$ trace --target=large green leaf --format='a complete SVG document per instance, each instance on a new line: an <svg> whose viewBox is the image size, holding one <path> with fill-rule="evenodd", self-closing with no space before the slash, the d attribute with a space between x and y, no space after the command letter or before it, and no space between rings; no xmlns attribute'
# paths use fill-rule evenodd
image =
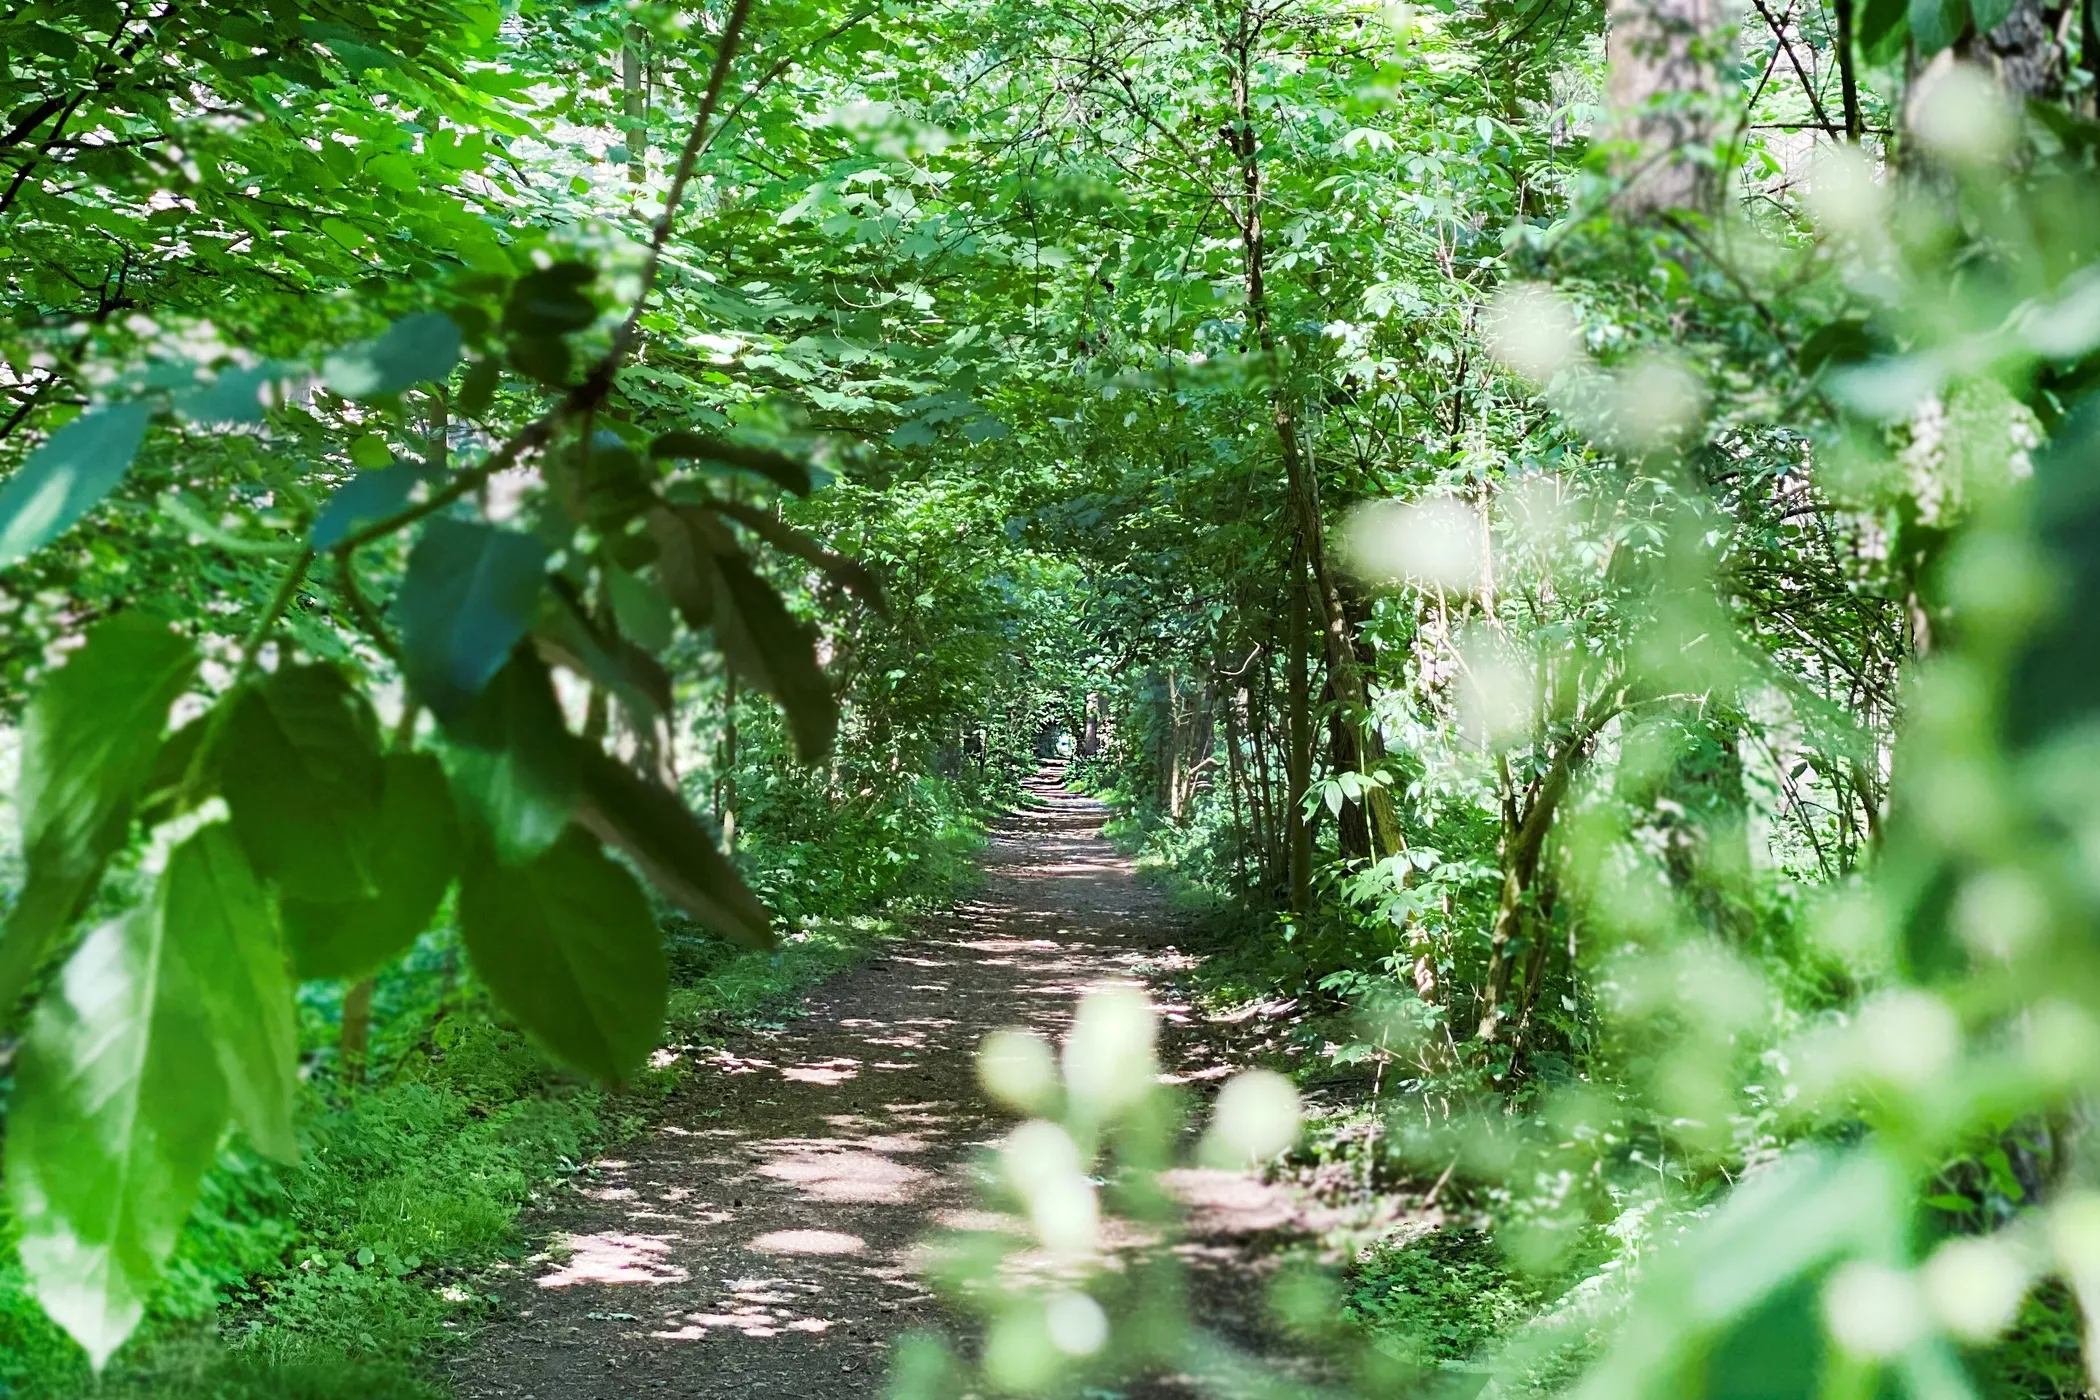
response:
<svg viewBox="0 0 2100 1400"><path fill-rule="evenodd" d="M406 505L418 484L435 480L436 473L417 465L402 464L361 471L332 495L315 518L309 541L315 550L330 550L359 529L391 516Z"/></svg>
<svg viewBox="0 0 2100 1400"><path fill-rule="evenodd" d="M210 424L253 423L264 419L265 392L286 376L281 366L268 362L251 368L232 366L220 372L211 383L175 397L175 406L182 415L193 422Z"/></svg>
<svg viewBox="0 0 2100 1400"><path fill-rule="evenodd" d="M577 822L606 843L626 852L663 894L697 920L729 938L752 947L772 946L770 916L718 848L714 837L674 792L642 779L603 752L585 747L582 754L583 791L577 809Z"/></svg>
<svg viewBox="0 0 2100 1400"><path fill-rule="evenodd" d="M837 700L816 659L814 643L807 629L793 618L775 592L740 559L717 554L713 559L717 581L713 628L727 663L753 685L779 701L799 755L805 762L819 759L830 749L837 723Z"/></svg>
<svg viewBox="0 0 2100 1400"><path fill-rule="evenodd" d="M340 902L371 897L378 889L374 855L385 775L371 707L338 670L329 666L285 666L240 696L216 743L216 759L234 825L255 868L291 898Z"/></svg>
<svg viewBox="0 0 2100 1400"><path fill-rule="evenodd" d="M1881 58L1883 47L1896 48L1895 40L1908 31L1908 0L1864 0L1860 7L1857 40L1861 53L1870 60Z"/></svg>
<svg viewBox="0 0 2100 1400"><path fill-rule="evenodd" d="M161 623L137 613L123 613L90 627L84 645L44 681L24 715L17 805L26 871L25 884L0 938L0 1025L5 1020L36 968L53 933L73 920L99 880L105 863L126 839L135 801L155 767L172 703L188 688L199 661L194 646Z"/></svg>
<svg viewBox="0 0 2100 1400"><path fill-rule="evenodd" d="M811 536L787 524L767 512L733 502L711 501L708 507L747 527L772 547L815 566L832 582L850 591L885 617L889 610L880 578L858 561L836 553Z"/></svg>
<svg viewBox="0 0 2100 1400"><path fill-rule="evenodd" d="M323 367L323 378L330 389L349 398L362 399L398 393L419 383L445 379L459 359L463 335L457 323L443 313L424 313L400 319L376 340L349 346L328 358Z"/></svg>
<svg viewBox="0 0 2100 1400"><path fill-rule="evenodd" d="M688 513L664 505L651 510L647 517L649 536L658 548L657 567L666 595L689 626L698 629L712 624L715 602L715 573L709 560L710 551L696 533Z"/></svg>
<svg viewBox="0 0 2100 1400"><path fill-rule="evenodd" d="M649 450L651 456L663 460L693 460L755 474L793 493L806 495L812 490L813 480L807 465L777 450L689 431L673 431L652 440Z"/></svg>
<svg viewBox="0 0 2100 1400"><path fill-rule="evenodd" d="M2005 692L2004 715L2008 740L2018 749L2039 746L2054 735L2091 723L2100 700L2093 680L2100 661L2100 610L2068 601L2093 598L2100 585L2100 501L2091 464L2100 447L2100 397L2090 397L2058 429L2051 444L2035 457L2033 495L2038 541L2055 576L2055 596L2067 601L2045 614L2025 640Z"/></svg>
<svg viewBox="0 0 2100 1400"><path fill-rule="evenodd" d="M1929 57L1952 45L1960 36L1968 21L1969 13L1968 0L1908 0L1908 19L1921 55Z"/></svg>
<svg viewBox="0 0 2100 1400"><path fill-rule="evenodd" d="M288 1162L297 1156L291 1120L297 1080L297 1028L292 985L274 911L238 840L224 823L202 828L171 855L158 892L159 914L165 925L166 957L176 960L209 1025L218 1066L226 1083L233 1119L259 1151Z"/></svg>
<svg viewBox="0 0 2100 1400"><path fill-rule="evenodd" d="M28 457L0 491L0 567L16 562L42 547L99 502L123 479L141 443L152 411L147 404L134 402L95 407L61 428Z"/></svg>
<svg viewBox="0 0 2100 1400"><path fill-rule="evenodd" d="M529 647L523 647L448 730L443 763L461 812L504 864L531 860L553 843L567 826L578 793L578 743L570 733L546 667Z"/></svg>
<svg viewBox="0 0 2100 1400"><path fill-rule="evenodd" d="M672 677L653 656L618 633L604 634L575 605L550 593L532 640L543 660L568 670L617 698L639 731L646 732L673 706Z"/></svg>
<svg viewBox="0 0 2100 1400"><path fill-rule="evenodd" d="M535 617L544 580L545 547L529 535L466 522L440 519L431 522L413 551L396 606L402 627L403 666L417 697L443 721L459 716L503 665Z"/></svg>
<svg viewBox="0 0 2100 1400"><path fill-rule="evenodd" d="M599 309L585 291L597 280L597 270L588 263L567 260L527 274L515 282L503 313L503 329L514 335L529 337L555 336L587 328L595 321Z"/></svg>
<svg viewBox="0 0 2100 1400"><path fill-rule="evenodd" d="M2015 7L2014 0L1970 0L1971 15L1978 34L1989 34L2007 19Z"/></svg>
<svg viewBox="0 0 2100 1400"><path fill-rule="evenodd" d="M644 894L627 871L606 856L587 834L573 828L532 862L512 868L500 864L486 851L469 856L459 900L461 929L478 973L517 1022L559 1059L608 1083L619 1082L641 1066L658 1042L666 998L667 972L661 937Z"/></svg>
<svg viewBox="0 0 2100 1400"><path fill-rule="evenodd" d="M659 652L669 647L674 635L673 615L670 602L663 593L635 573L608 565L603 571L607 594L619 629L635 643L648 651Z"/></svg>
<svg viewBox="0 0 2100 1400"><path fill-rule="evenodd" d="M193 1204L227 1121L228 1096L203 1000L166 947L169 930L157 903L90 933L33 1019L23 1046L5 1136L6 1182L19 1233L19 1259L44 1310L80 1344L98 1369L136 1327Z"/></svg>
<svg viewBox="0 0 2100 1400"><path fill-rule="evenodd" d="M365 899L333 902L285 899L281 911L295 971L300 978L353 978L368 974L408 947L428 926L458 869L463 842L443 768L428 754L396 754L386 757L384 793L372 855L373 893Z"/></svg>

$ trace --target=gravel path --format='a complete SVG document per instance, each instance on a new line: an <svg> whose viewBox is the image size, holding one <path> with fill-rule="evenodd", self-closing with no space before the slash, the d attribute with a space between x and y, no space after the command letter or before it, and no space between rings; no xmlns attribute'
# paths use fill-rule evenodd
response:
<svg viewBox="0 0 2100 1400"><path fill-rule="evenodd" d="M993 836L978 897L926 922L920 935L822 986L783 1030L750 1033L702 1060L647 1136L592 1167L526 1226L545 1248L499 1286L504 1305L452 1376L462 1400L627 1400L631 1397L873 1397L882 1395L891 1342L902 1331L930 1327L964 1335L919 1276L922 1241L942 1226L969 1222L979 1207L964 1166L1013 1122L983 1100L975 1078L974 1050L987 1032L1018 1025L1060 1038L1081 991L1117 979L1146 986L1167 1020L1163 1054L1176 1079L1200 1086L1226 1074L1216 1035L1175 1002L1170 978L1193 964L1170 944L1175 918L1099 833L1106 809L1063 789L1048 769L1031 786L1031 803ZM1205 1310L1260 1311L1260 1239L1295 1222L1280 1193L1231 1174L1187 1173L1180 1185L1194 1212L1186 1255L1209 1280L1195 1279ZM1167 1380L1145 1393L1181 1393Z"/></svg>

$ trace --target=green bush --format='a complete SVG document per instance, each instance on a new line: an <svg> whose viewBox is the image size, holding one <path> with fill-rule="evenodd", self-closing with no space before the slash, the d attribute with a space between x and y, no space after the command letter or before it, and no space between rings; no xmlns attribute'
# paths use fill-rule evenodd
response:
<svg viewBox="0 0 2100 1400"><path fill-rule="evenodd" d="M1536 1315L1554 1296L1551 1283L1513 1271L1489 1236L1456 1228L1432 1229L1407 1241L1377 1246L1355 1265L1345 1302L1346 1313L1390 1356L1424 1368L1478 1358L1497 1341Z"/></svg>

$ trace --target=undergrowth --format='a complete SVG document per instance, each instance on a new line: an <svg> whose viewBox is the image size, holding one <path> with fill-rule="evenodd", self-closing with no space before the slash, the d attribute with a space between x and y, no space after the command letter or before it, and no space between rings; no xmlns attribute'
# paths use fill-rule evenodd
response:
<svg viewBox="0 0 2100 1400"><path fill-rule="evenodd" d="M559 1069L501 1017L462 957L456 934L429 933L376 983L368 1084L351 1090L337 1076L342 984L311 984L301 992L303 1069L299 1164L278 1167L233 1140L222 1151L141 1330L99 1378L31 1297L15 1253L15 1225L0 1203L0 1398L40 1400L102 1395L157 1400L443 1400L442 1357L473 1330L495 1300L480 1281L494 1264L526 1252L516 1223L521 1209L603 1149L641 1130L680 1074L675 1060L611 1094ZM971 878L989 797L923 785L886 811L878 803L832 837L862 843L873 826L885 831L884 859L843 874L819 844L755 831L743 857L786 915L774 951L737 950L675 916L663 919L671 976L666 1041L689 1047L785 1012L797 994L903 932L903 918L951 899ZM826 870L823 880L797 880L808 869Z"/></svg>

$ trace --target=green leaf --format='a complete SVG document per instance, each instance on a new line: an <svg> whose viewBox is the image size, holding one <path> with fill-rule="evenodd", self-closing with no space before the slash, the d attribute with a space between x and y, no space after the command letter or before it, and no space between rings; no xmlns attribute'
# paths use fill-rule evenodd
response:
<svg viewBox="0 0 2100 1400"><path fill-rule="evenodd" d="M572 374L574 356L569 342L557 336L515 336L509 343L511 366L521 374L545 386L561 388L569 384Z"/></svg>
<svg viewBox="0 0 2100 1400"><path fill-rule="evenodd" d="M1952 45L1960 36L1968 21L1968 0L1909 0L1908 15L1911 29L1922 57L1930 57Z"/></svg>
<svg viewBox="0 0 2100 1400"><path fill-rule="evenodd" d="M479 417L491 408L500 377L500 362L492 356L485 356L472 364L464 375L457 405L460 415L469 418Z"/></svg>
<svg viewBox="0 0 2100 1400"><path fill-rule="evenodd" d="M667 596L691 628L700 629L710 625L714 616L715 574L705 544L697 538L688 513L661 506L647 514L648 533L658 548L658 571Z"/></svg>
<svg viewBox="0 0 2100 1400"><path fill-rule="evenodd" d="M327 359L323 366L323 378L330 390L353 399L365 399L399 393L417 384L445 380L460 358L463 337L460 326L444 313L430 312L402 318L375 340L347 347Z"/></svg>
<svg viewBox="0 0 2100 1400"><path fill-rule="evenodd" d="M580 745L583 781L576 821L600 840L627 853L661 893L695 919L734 941L760 948L773 946L770 916L719 849L715 838L675 793L643 779L603 752Z"/></svg>
<svg viewBox="0 0 2100 1400"><path fill-rule="evenodd" d="M533 640L541 658L609 691L624 706L638 728L646 733L673 705L671 676L654 657L618 634L601 635L569 599L553 596L544 607Z"/></svg>
<svg viewBox="0 0 2100 1400"><path fill-rule="evenodd" d="M322 219L319 225L320 231L333 241L348 251L359 251L368 241L367 235L355 225L337 216L329 216Z"/></svg>
<svg viewBox="0 0 2100 1400"><path fill-rule="evenodd" d="M443 763L460 811L501 862L514 864L532 859L557 840L568 823L579 787L577 742L569 732L546 667L529 647L520 647L508 664L448 730Z"/></svg>
<svg viewBox="0 0 2100 1400"><path fill-rule="evenodd" d="M233 824L256 869L290 898L327 901L366 899L377 891L373 852L385 778L374 715L363 698L332 665L284 666L239 696L214 749Z"/></svg>
<svg viewBox="0 0 2100 1400"><path fill-rule="evenodd" d="M217 777L215 768L198 760L199 751L214 725L209 715L195 719L168 735L160 744L149 775L138 796L136 818L150 827L187 813L216 793Z"/></svg>
<svg viewBox="0 0 2100 1400"><path fill-rule="evenodd" d="M913 419L900 424L890 435L888 441L892 446L902 449L928 445L936 441L938 436L934 427L922 419Z"/></svg>
<svg viewBox="0 0 2100 1400"><path fill-rule="evenodd" d="M531 536L465 521L433 520L414 549L396 606L402 630L403 668L418 699L443 721L460 715L502 666L537 614L546 558L544 545Z"/></svg>
<svg viewBox="0 0 2100 1400"><path fill-rule="evenodd" d="M0 490L0 567L17 562L50 541L98 503L123 479L141 444L152 411L148 405L134 402L95 407L61 428L31 454Z"/></svg>
<svg viewBox="0 0 2100 1400"><path fill-rule="evenodd" d="M407 506L417 485L434 480L436 474L424 467L405 464L389 466L382 462L379 468L361 471L332 495L314 520L309 544L317 551L329 550L360 529L385 519Z"/></svg>
<svg viewBox="0 0 2100 1400"><path fill-rule="evenodd" d="M837 700L816 659L813 640L769 586L738 558L717 555L713 560L719 584L714 617L715 636L729 665L756 687L775 698L784 712L799 756L806 762L820 759L830 748L837 722Z"/></svg>
<svg viewBox="0 0 2100 1400"><path fill-rule="evenodd" d="M200 660L192 643L140 613L121 613L89 628L84 645L44 681L24 713L17 805L27 879L0 940L0 1024L4 1024L56 931L72 922L100 879L105 862L126 840L136 799L154 771L172 703L188 688Z"/></svg>
<svg viewBox="0 0 2100 1400"><path fill-rule="evenodd" d="M709 508L749 528L772 547L815 566L832 582L849 591L882 615L888 616L888 606L879 576L859 562L831 551L810 535L787 524L768 513L737 502L709 502Z"/></svg>
<svg viewBox="0 0 2100 1400"><path fill-rule="evenodd" d="M574 499L579 521L602 534L618 534L626 524L659 501L637 455L608 433L600 433L589 454L581 454L573 468L575 484Z"/></svg>
<svg viewBox="0 0 2100 1400"><path fill-rule="evenodd" d="M606 856L590 837L574 829L526 866L505 867L485 852L469 857L459 902L461 930L478 973L518 1024L561 1060L601 1080L616 1084L642 1065L659 1040L666 996L667 972L661 938L645 897L628 872Z"/></svg>
<svg viewBox="0 0 2100 1400"><path fill-rule="evenodd" d="M1979 34L1987 35L1997 28L2009 17L2015 6L2015 0L1970 0L1973 22Z"/></svg>
<svg viewBox="0 0 2100 1400"><path fill-rule="evenodd" d="M93 931L75 952L36 1015L23 1044L5 1138L5 1180L19 1233L18 1256L39 1304L84 1349L97 1370L136 1327L195 1201L229 1115L229 1100L200 991L186 982L182 960L168 955L169 929L157 903Z"/></svg>
<svg viewBox="0 0 2100 1400"><path fill-rule="evenodd" d="M179 959L187 982L207 1020L233 1118L257 1150L285 1162L297 1160L297 1144L291 1121L297 1081L297 1027L291 980L272 907L232 831L222 822L200 830L172 854L158 890L168 957Z"/></svg>
<svg viewBox="0 0 2100 1400"><path fill-rule="evenodd" d="M330 902L285 899L281 911L294 968L298 978L354 978L367 975L410 946L428 926L458 870L463 841L443 767L429 754L392 754L385 759L385 787L372 857L374 892L362 900Z"/></svg>
<svg viewBox="0 0 2100 1400"><path fill-rule="evenodd" d="M1828 364L1854 364L1868 360L1876 351L1877 347L1863 320L1849 319L1836 320L1819 327L1803 340L1797 352L1797 362L1803 374L1813 374Z"/></svg>
<svg viewBox="0 0 2100 1400"><path fill-rule="evenodd" d="M1908 29L1908 0L1866 0L1861 8L1857 40L1861 53L1871 60L1879 58L1879 51L1885 43Z"/></svg>
<svg viewBox="0 0 2100 1400"><path fill-rule="evenodd" d="M597 320L598 308L584 290L596 280L596 269L587 263L571 261L556 264L521 277L514 286L505 308L502 324L505 331L515 336L539 339L584 329Z"/></svg>
<svg viewBox="0 0 2100 1400"><path fill-rule="evenodd" d="M671 607L664 594L634 573L615 567L605 567L604 577L614 616L622 632L637 644L651 651L661 651L670 645L673 637L673 619Z"/></svg>
<svg viewBox="0 0 2100 1400"><path fill-rule="evenodd" d="M754 473L796 494L808 494L812 488L812 477L806 464L778 451L693 432L677 431L661 435L652 442L649 449L650 456L657 459L696 460Z"/></svg>
<svg viewBox="0 0 2100 1400"><path fill-rule="evenodd" d="M220 372L211 384L178 396L175 401L176 409L189 421L211 424L253 423L263 421L265 401L264 391L283 376L274 364L265 363L251 368L231 367Z"/></svg>
<svg viewBox="0 0 2100 1400"><path fill-rule="evenodd" d="M353 464L367 471L388 467L395 459L382 433L367 433L352 441L347 452Z"/></svg>

